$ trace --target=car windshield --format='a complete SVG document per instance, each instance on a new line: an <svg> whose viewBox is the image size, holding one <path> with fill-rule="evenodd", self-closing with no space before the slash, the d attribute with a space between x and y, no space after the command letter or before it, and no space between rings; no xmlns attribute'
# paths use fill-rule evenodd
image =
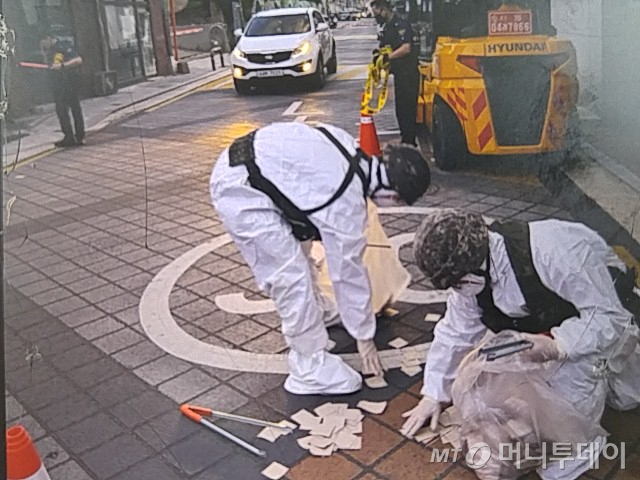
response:
<svg viewBox="0 0 640 480"><path fill-rule="evenodd" d="M311 30L309 18L307 14L299 14L295 15L270 16L260 17L254 17L248 26L245 35L249 37L298 34L308 32Z"/></svg>

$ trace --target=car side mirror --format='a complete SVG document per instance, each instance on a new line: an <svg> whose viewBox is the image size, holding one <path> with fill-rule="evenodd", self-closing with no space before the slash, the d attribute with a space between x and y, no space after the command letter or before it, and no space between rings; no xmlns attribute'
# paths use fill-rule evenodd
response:
<svg viewBox="0 0 640 480"><path fill-rule="evenodd" d="M243 34L243 30L239 28L235 30L234 31L233 33L235 37L239 39Z"/></svg>
<svg viewBox="0 0 640 480"><path fill-rule="evenodd" d="M319 23L316 28L317 32L323 32L329 30L329 26L328 24L323 22L324 23Z"/></svg>

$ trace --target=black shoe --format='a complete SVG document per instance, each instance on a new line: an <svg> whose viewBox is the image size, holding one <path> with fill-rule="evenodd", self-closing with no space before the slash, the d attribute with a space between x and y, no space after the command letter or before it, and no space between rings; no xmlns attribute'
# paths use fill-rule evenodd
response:
<svg viewBox="0 0 640 480"><path fill-rule="evenodd" d="M54 146L59 148L68 147L72 147L77 145L76 141L74 138L66 137L61 140L57 142L54 143Z"/></svg>
<svg viewBox="0 0 640 480"><path fill-rule="evenodd" d="M85 145L84 135L80 136L76 136L75 142L76 140L76 145L80 146Z"/></svg>

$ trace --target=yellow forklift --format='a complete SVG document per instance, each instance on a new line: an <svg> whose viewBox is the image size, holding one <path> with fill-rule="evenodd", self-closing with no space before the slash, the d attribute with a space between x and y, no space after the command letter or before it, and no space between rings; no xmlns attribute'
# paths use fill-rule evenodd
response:
<svg viewBox="0 0 640 480"><path fill-rule="evenodd" d="M576 103L578 95L577 68L575 49L569 41L557 38L555 28L551 25L550 0L432 0L429 14L432 56L428 63L421 62L420 69L422 78L418 103L417 122L429 128L436 164L445 171L468 165L475 156L541 154L564 151L569 148L577 125Z"/></svg>

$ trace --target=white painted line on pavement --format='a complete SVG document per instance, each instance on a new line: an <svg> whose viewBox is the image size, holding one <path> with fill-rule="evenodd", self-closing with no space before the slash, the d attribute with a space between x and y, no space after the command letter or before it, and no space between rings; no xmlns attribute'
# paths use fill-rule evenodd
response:
<svg viewBox="0 0 640 480"><path fill-rule="evenodd" d="M300 122L304 123L306 121L307 117L307 115L299 115L301 116L297 116L294 121L296 122Z"/></svg>
<svg viewBox="0 0 640 480"><path fill-rule="evenodd" d="M377 40L377 35L373 34L361 34L359 35L352 35L336 36L332 37L337 41L350 40Z"/></svg>
<svg viewBox="0 0 640 480"><path fill-rule="evenodd" d="M223 234L186 252L166 266L154 277L143 293L139 307L139 313L142 327L150 339L163 350L176 357L193 363L231 370L258 373L273 373L284 374L288 373L286 354L266 354L249 352L221 347L202 342L184 331L173 318L169 305L169 296L178 279L194 264L205 255L231 243L233 239L227 234ZM240 296L244 294L219 295L215 300L217 306L222 309L229 308L234 313L250 314L263 313L267 307L275 309L275 306L264 301L252 301ZM402 366L404 352L413 351L425 357L430 344L426 343L405 348L401 351L393 349L379 352L384 368L398 368ZM446 301L447 292L423 291L407 289L401 296L400 300L418 304L442 303ZM435 209L424 207L390 207L378 209L380 214L428 214ZM401 246L412 241L415 234L407 233L389 239L396 253ZM361 367L359 354L341 354L342 359L357 370Z"/></svg>
<svg viewBox="0 0 640 480"><path fill-rule="evenodd" d="M296 112L303 102L301 101L294 101L282 114L282 116L294 116L298 114Z"/></svg>

